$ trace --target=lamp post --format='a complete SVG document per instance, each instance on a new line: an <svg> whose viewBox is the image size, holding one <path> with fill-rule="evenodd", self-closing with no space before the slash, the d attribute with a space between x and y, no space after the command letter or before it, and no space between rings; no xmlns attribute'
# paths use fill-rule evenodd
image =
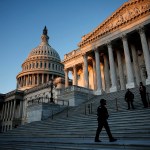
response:
<svg viewBox="0 0 150 150"><path fill-rule="evenodd" d="M54 89L53 79L49 80L51 81L50 84L50 92L51 96L50 99L50 103L54 103L53 96L53 87Z"/></svg>

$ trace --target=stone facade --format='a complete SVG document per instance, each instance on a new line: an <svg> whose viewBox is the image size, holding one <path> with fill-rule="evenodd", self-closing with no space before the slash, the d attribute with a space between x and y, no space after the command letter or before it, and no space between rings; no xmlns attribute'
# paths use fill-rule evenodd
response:
<svg viewBox="0 0 150 150"><path fill-rule="evenodd" d="M81 42L78 44L79 48L65 55L63 61L65 73L65 87L69 86L68 85L68 72L71 71L73 76L73 84L79 86L92 89L95 91L95 94L101 94L105 91L106 92L114 92L120 90L124 90L128 88L133 88L139 85L140 80L145 84L150 84L150 30L149 32L150 24L150 1L146 0L130 0L125 3L110 16L93 31L83 36Z"/></svg>

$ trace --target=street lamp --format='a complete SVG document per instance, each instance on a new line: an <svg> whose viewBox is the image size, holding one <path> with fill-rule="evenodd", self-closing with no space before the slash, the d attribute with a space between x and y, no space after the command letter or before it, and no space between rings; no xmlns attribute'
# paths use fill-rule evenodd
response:
<svg viewBox="0 0 150 150"><path fill-rule="evenodd" d="M50 92L51 96L50 99L50 103L54 103L53 96L53 87L54 89L53 79L51 79L50 82Z"/></svg>

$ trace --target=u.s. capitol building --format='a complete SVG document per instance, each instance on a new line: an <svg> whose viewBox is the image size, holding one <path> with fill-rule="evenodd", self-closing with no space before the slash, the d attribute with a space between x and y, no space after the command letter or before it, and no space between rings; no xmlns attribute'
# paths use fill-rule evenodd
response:
<svg viewBox="0 0 150 150"><path fill-rule="evenodd" d="M48 37L46 28L43 30L42 41L38 47L32 50L28 57L22 65L22 71L17 76L17 89L6 94L1 94L1 105L0 109L1 125L1 131L4 132L18 125L35 121L48 117L51 113L48 108L53 107L57 111L57 106L61 106L62 110L66 105L72 106L76 106L90 98L90 96L119 91L137 87L141 81L146 85L150 84L150 0L130 0L125 3L91 32L83 36L78 45L78 49L72 51L64 56L64 60L61 61L58 53L48 43ZM52 95L53 93L54 101L56 103L51 103L50 99ZM72 80L69 79L68 74L70 71L72 74ZM52 84L54 85L53 92L51 90ZM45 110L44 114L39 110Z"/></svg>

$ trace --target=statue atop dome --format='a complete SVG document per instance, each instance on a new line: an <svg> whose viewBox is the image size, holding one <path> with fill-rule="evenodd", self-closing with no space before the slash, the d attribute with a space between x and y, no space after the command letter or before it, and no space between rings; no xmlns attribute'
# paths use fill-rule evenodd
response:
<svg viewBox="0 0 150 150"><path fill-rule="evenodd" d="M42 41L41 45L42 44L45 44L43 45L48 44L48 42L49 38L47 34L48 30L47 31L46 25L43 30L43 33L41 37Z"/></svg>
<svg viewBox="0 0 150 150"><path fill-rule="evenodd" d="M43 35L47 35L47 30L46 25L43 30Z"/></svg>

